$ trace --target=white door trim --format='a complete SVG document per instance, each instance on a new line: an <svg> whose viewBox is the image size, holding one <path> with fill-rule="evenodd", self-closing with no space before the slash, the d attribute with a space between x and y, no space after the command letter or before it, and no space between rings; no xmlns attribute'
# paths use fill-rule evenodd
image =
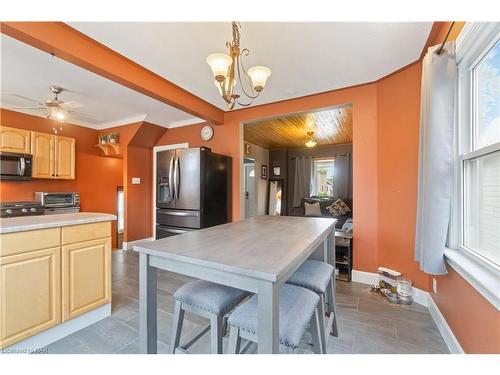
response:
<svg viewBox="0 0 500 375"><path fill-rule="evenodd" d="M188 148L190 144L186 143L179 143L177 144L173 144L157 146L153 147L153 169L152 173L153 177L152 184L153 185L152 204L153 217L152 224L152 239L154 240L156 236L156 192L157 188L156 184L157 176L156 169L157 171L156 158L156 153L167 150Z"/></svg>

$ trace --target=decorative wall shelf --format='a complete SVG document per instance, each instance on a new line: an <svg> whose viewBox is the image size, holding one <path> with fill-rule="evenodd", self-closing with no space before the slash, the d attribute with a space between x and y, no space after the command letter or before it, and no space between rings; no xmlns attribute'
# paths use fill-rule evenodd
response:
<svg viewBox="0 0 500 375"><path fill-rule="evenodd" d="M101 143L94 146L100 148L103 152L105 156L119 156L120 149L120 145L117 143Z"/></svg>

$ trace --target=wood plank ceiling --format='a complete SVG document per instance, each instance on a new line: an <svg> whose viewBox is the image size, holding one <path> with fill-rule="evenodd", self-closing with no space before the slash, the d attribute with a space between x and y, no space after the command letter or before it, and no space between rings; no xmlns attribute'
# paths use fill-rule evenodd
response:
<svg viewBox="0 0 500 375"><path fill-rule="evenodd" d="M334 144L348 144L352 143L352 106L348 106L329 110L294 115L248 123L244 125L244 137L245 141L258 145L267 149L280 148L291 148L304 147L306 136L308 131L313 131L316 139L319 145Z"/></svg>

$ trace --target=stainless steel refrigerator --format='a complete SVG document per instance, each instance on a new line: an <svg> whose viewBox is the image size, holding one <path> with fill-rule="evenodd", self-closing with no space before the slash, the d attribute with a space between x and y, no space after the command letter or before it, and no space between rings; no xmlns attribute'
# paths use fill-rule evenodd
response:
<svg viewBox="0 0 500 375"><path fill-rule="evenodd" d="M226 223L231 220L231 157L214 153L208 148L194 148L170 150L157 153L156 226L156 239L172 236L190 231Z"/></svg>

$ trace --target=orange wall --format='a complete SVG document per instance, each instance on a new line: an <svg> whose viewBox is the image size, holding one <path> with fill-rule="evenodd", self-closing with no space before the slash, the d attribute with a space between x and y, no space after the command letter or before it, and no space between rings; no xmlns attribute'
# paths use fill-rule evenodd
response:
<svg viewBox="0 0 500 375"><path fill-rule="evenodd" d="M112 128L106 130L120 133L120 141L122 149L124 163L123 174L123 181L125 200L125 226L124 241L133 241L152 237L152 148L156 142L164 133L167 129L145 122L140 122L135 124ZM136 176L141 179L141 184L132 184L131 179Z"/></svg>
<svg viewBox="0 0 500 375"><path fill-rule="evenodd" d="M422 64L418 63L377 83L378 125L378 176L379 180L378 203L378 223L379 261L380 265L404 272L413 282L415 287L426 290L430 289L431 278L426 274L421 272L418 264L414 259L414 250L418 169L420 97L421 71Z"/></svg>
<svg viewBox="0 0 500 375"><path fill-rule="evenodd" d="M29 181L0 181L0 201L34 200L34 191L76 191L80 193L81 205L81 211L103 212L116 214L116 188L122 184L122 175L123 163L121 159L102 157L94 146L97 142L98 131L91 129L64 123L62 135L76 138L76 180L58 180L36 179ZM53 121L12 111L1 109L0 116L2 125L48 133L52 133ZM113 244L116 245L116 224L113 222Z"/></svg>
<svg viewBox="0 0 500 375"><path fill-rule="evenodd" d="M478 354L485 353L500 353L500 314L498 310L472 287L468 282L461 277L458 273L448 266L448 275L437 278L437 294L432 294L432 296L463 349L467 353L474 353Z"/></svg>

